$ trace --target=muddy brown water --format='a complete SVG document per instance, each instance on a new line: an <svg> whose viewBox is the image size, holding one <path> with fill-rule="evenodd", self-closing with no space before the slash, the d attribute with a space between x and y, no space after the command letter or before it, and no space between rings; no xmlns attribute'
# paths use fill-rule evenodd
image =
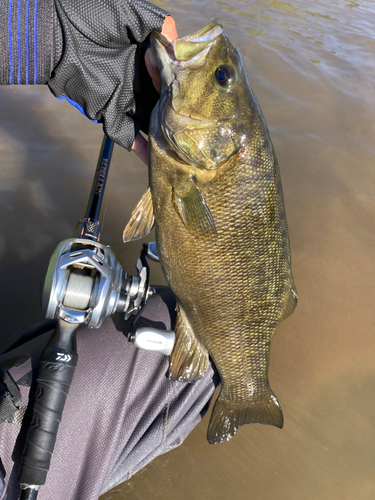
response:
<svg viewBox="0 0 375 500"><path fill-rule="evenodd" d="M290 233L294 274L300 300L296 313L281 325L272 342L270 380L282 406L285 419L283 430L261 425L245 425L230 442L212 447L205 442L208 414L179 448L157 459L124 484L102 496L100 500L139 499L272 500L371 500L375 493L374 465L375 373L374 353L375 341L374 284L375 213L374 124L375 119L374 66L375 42L375 1L330 0L323 2L263 0L197 1L177 0L156 2L174 14L181 36L197 30L213 17L220 18L233 44L240 50L270 130L280 164ZM2 349L31 324L43 319L38 306L39 287L50 255L58 241L71 236L77 220L84 214L103 132L66 103L55 100L46 87L15 87L0 88L0 151L1 223L0 238ZM132 272L141 244L122 246L121 237L123 226L147 184L147 169L132 155L116 147L109 180L102 241L111 245L127 272ZM152 282L164 282L159 267L153 266Z"/></svg>

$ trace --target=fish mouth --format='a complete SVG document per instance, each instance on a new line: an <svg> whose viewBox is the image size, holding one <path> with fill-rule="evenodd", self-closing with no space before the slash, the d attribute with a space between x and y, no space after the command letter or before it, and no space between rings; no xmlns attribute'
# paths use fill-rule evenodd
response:
<svg viewBox="0 0 375 500"><path fill-rule="evenodd" d="M157 32L151 34L151 45L161 76L161 93L159 111L159 123L163 134L170 146L182 160L190 164L195 163L186 152L180 149L176 136L189 130L216 127L217 123L208 121L196 111L183 106L179 109L175 109L173 105L173 94L179 92L179 85L177 77L178 72L185 69L193 70L203 67L213 44L223 32L223 27L217 19L212 19L208 25L194 33L181 38L177 38L173 43L169 42L164 36Z"/></svg>
<svg viewBox="0 0 375 500"><path fill-rule="evenodd" d="M208 54L212 45L223 32L223 27L218 19L212 19L208 25L194 33L181 38L178 38L172 43L166 38L158 32L152 32L150 39L152 48L156 59L157 65L161 73L162 87L171 85L175 77L175 73L178 68L186 68L193 69L202 67L205 63Z"/></svg>

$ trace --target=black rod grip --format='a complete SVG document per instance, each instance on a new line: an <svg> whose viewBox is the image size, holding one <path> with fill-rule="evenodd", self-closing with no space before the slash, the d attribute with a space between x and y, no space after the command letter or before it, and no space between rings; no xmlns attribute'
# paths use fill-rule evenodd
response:
<svg viewBox="0 0 375 500"><path fill-rule="evenodd" d="M45 483L65 403L77 363L76 332L79 325L70 325L59 318L55 331L42 355L36 381L35 396L32 414L27 433L25 446L21 460L21 466L18 480L20 484L41 486Z"/></svg>

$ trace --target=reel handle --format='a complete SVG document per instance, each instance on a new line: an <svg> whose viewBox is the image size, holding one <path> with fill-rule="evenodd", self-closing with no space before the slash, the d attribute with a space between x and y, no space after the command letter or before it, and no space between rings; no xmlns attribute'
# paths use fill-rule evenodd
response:
<svg viewBox="0 0 375 500"><path fill-rule="evenodd" d="M20 471L18 480L23 490L21 498L36 498L37 491L32 497L29 490L38 490L40 486L44 485L49 468L58 430L67 396L70 388L77 362L76 334L79 324L71 324L59 319L55 330L42 355L37 376L34 401L31 420L28 429L25 446L22 457Z"/></svg>

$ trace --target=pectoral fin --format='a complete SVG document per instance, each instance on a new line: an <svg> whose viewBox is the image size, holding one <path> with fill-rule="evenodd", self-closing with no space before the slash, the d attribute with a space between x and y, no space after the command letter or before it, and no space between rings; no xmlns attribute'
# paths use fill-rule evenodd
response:
<svg viewBox="0 0 375 500"><path fill-rule="evenodd" d="M170 357L169 376L170 380L175 381L192 382L201 378L207 370L209 361L208 354L205 348L199 342L196 338L189 322L182 308L177 304L177 312L175 329L176 339L175 345L172 353Z"/></svg>
<svg viewBox="0 0 375 500"><path fill-rule="evenodd" d="M153 205L150 188L148 188L140 200L132 213L131 217L123 232L123 239L125 243L130 241L139 239L149 234L153 227L154 223L154 216Z"/></svg>
<svg viewBox="0 0 375 500"><path fill-rule="evenodd" d="M190 178L187 183L181 188L173 188L173 200L175 208L189 232L194 235L200 237L206 237L216 233L215 223L212 215L201 193L193 181Z"/></svg>

